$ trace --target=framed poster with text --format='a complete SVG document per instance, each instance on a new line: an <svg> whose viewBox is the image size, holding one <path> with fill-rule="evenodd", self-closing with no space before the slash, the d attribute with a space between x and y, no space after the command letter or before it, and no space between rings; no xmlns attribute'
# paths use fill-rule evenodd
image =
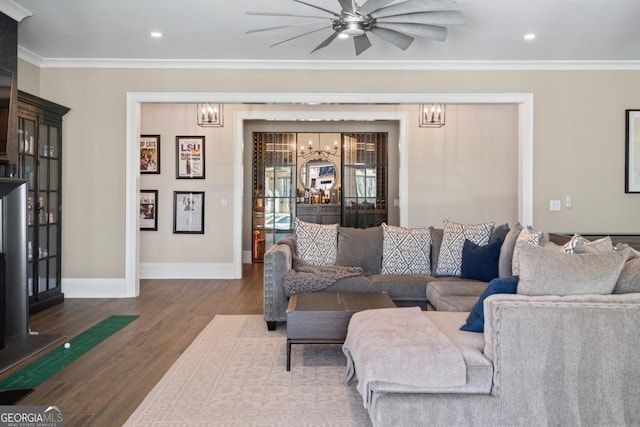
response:
<svg viewBox="0 0 640 427"><path fill-rule="evenodd" d="M205 179L205 136L176 136L176 179Z"/></svg>
<svg viewBox="0 0 640 427"><path fill-rule="evenodd" d="M193 192L179 191L174 191L174 198L173 202L174 206L174 234L204 234L204 192L200 191Z"/></svg>
<svg viewBox="0 0 640 427"><path fill-rule="evenodd" d="M158 190L140 190L139 204L140 208L139 210L140 214L140 230L146 230L157 231L158 227L157 210Z"/></svg>
<svg viewBox="0 0 640 427"><path fill-rule="evenodd" d="M141 135L139 144L140 150L140 174L160 174L160 135Z"/></svg>

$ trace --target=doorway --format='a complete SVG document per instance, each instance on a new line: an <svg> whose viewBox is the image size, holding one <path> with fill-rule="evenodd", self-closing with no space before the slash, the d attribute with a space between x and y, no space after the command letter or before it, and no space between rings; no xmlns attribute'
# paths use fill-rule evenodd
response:
<svg viewBox="0 0 640 427"><path fill-rule="evenodd" d="M533 222L532 162L533 146L533 96L529 94L474 94L468 95L428 94L242 94L206 93L202 94L182 93L127 93L126 150L127 154L126 189L125 283L122 296L132 297L139 295L139 244L138 240L137 209L139 185L137 177L139 172L138 155L138 139L140 132L140 106L144 103L195 103L215 99L225 103L276 103L287 104L304 103L327 104L416 104L428 102L453 103L487 103L518 104L520 113L518 187L519 191L518 216L520 221L528 224ZM400 225L408 225L408 186L407 161L408 149L407 130L409 119L407 114L395 112L393 107L389 107L389 111L374 114L355 111L350 113L330 111L299 112L294 110L261 112L247 110L237 112L231 124L235 127L234 177L237 184L234 189L233 209L236 213L233 228L233 267L230 274L231 278L240 278L242 273L242 227L243 195L243 161L244 145L243 124L245 120L316 120L320 118L326 120L394 120L399 122L400 157L399 190Z"/></svg>

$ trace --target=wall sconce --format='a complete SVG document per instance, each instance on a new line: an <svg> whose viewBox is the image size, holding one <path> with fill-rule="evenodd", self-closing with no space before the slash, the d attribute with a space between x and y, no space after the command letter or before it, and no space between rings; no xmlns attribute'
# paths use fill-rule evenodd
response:
<svg viewBox="0 0 640 427"><path fill-rule="evenodd" d="M205 103L203 104L197 104L197 124L202 127L223 127L223 104L217 103Z"/></svg>
<svg viewBox="0 0 640 427"><path fill-rule="evenodd" d="M432 127L437 128L445 126L445 104L419 104L419 127Z"/></svg>

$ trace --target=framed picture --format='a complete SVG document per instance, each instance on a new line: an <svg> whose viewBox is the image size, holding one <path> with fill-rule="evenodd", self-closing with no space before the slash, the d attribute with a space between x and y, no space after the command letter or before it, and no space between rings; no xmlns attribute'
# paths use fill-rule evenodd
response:
<svg viewBox="0 0 640 427"><path fill-rule="evenodd" d="M140 217L140 230L144 230L157 231L158 227L157 210L158 190L141 190L139 195Z"/></svg>
<svg viewBox="0 0 640 427"><path fill-rule="evenodd" d="M204 192L200 191L196 192L174 191L174 234L182 233L193 234L204 234Z"/></svg>
<svg viewBox="0 0 640 427"><path fill-rule="evenodd" d="M176 136L176 179L205 179L205 136Z"/></svg>
<svg viewBox="0 0 640 427"><path fill-rule="evenodd" d="M640 193L640 110L626 110L626 144L625 183L625 193Z"/></svg>
<svg viewBox="0 0 640 427"><path fill-rule="evenodd" d="M140 135L140 173L149 174L160 174L160 135Z"/></svg>

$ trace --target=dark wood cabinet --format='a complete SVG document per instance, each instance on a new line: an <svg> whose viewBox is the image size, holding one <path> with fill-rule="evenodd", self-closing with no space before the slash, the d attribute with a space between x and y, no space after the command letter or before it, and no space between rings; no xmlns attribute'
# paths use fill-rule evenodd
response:
<svg viewBox="0 0 640 427"><path fill-rule="evenodd" d="M70 109L26 93L18 91L18 176L27 181L27 283L29 299L29 309L32 314L64 300L61 288L61 222L62 182L61 178L62 166L62 118Z"/></svg>

